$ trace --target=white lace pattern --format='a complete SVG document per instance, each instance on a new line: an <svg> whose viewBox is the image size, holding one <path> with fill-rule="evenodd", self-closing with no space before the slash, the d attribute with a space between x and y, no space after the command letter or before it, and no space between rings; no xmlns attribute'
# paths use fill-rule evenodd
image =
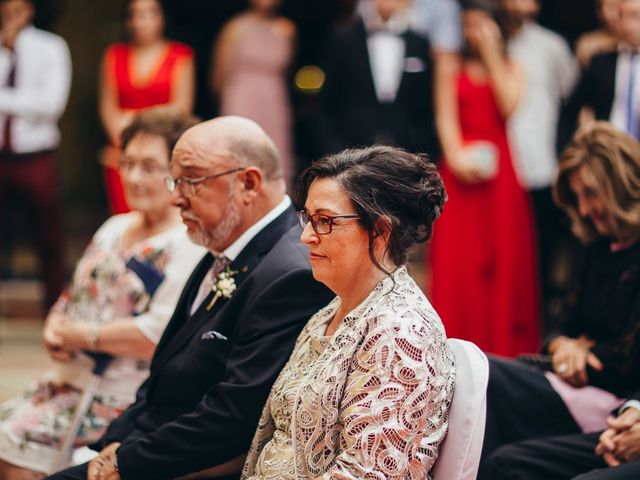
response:
<svg viewBox="0 0 640 480"><path fill-rule="evenodd" d="M340 305L339 297L311 318L299 337L292 356L275 383L261 417L243 472L243 479L260 480L272 478L287 479L422 479L427 478L446 432L455 376L453 356L446 344L444 329L438 316L404 267L400 267L388 278L379 283L366 300L344 318L334 335L318 346L318 332L322 332Z"/></svg>

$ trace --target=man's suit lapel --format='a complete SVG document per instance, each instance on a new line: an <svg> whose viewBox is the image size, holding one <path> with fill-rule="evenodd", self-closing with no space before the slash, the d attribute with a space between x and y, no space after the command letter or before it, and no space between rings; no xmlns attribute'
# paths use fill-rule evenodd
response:
<svg viewBox="0 0 640 480"><path fill-rule="evenodd" d="M356 52L352 57L354 62L356 63L355 70L361 73L362 81L359 82L372 103L379 103L375 88L370 60L369 51L367 43L367 33L366 28L362 19L358 19L355 30L357 38L353 45Z"/></svg>
<svg viewBox="0 0 640 480"><path fill-rule="evenodd" d="M176 308L156 347L152 364L152 368L164 350L176 333L182 327L189 316L191 305L197 293L202 280L209 270L213 262L213 257L211 253L207 253L195 268L184 288L177 303Z"/></svg>
<svg viewBox="0 0 640 480"><path fill-rule="evenodd" d="M589 78L592 84L588 84L588 100L595 111L596 118L608 121L610 118L615 97L617 61L619 56L619 52L610 52L608 53L599 55L593 58L591 64L586 68L591 71Z"/></svg>
<svg viewBox="0 0 640 480"><path fill-rule="evenodd" d="M406 30L401 36L405 44L405 51L402 68L402 74L401 79L395 99L395 103L399 103L409 104L415 99L416 95L421 96L415 92L415 86L412 91L410 86L416 84L409 81L410 75L417 75L408 71L408 58L417 61L424 61L425 55L424 52L424 43L417 38L413 32ZM430 74L431 64L424 62L424 68L427 74ZM426 89L430 88L430 85L420 85Z"/></svg>
<svg viewBox="0 0 640 480"><path fill-rule="evenodd" d="M206 310L213 297L213 291L208 295L194 313L190 315L191 304L202 280L212 263L212 256L208 254L209 259L208 265L204 271L200 271L202 264L196 269L198 282L194 273L194 282L190 284L191 294L185 290L170 325L172 330L163 335L162 341L157 350L156 368L160 368L174 355L184 347L204 324L211 321L211 328L215 330L219 322L223 320L220 315L229 299L222 297L217 300L210 310ZM230 265L230 269L238 273L233 276L236 283L236 291L240 290L245 279L257 266L264 255L269 252L286 231L296 224L294 209L290 207L268 225L251 240Z"/></svg>

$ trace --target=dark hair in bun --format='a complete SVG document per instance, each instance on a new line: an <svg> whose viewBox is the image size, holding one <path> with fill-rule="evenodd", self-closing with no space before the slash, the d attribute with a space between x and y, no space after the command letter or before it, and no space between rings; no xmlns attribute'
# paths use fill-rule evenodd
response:
<svg viewBox="0 0 640 480"><path fill-rule="evenodd" d="M386 272L374 256L373 248L374 238L380 233L381 218L388 220L390 232L387 250L392 261L398 266L406 263L410 249L414 244L426 242L432 236L433 224L442 212L446 198L444 185L436 167L425 154L412 154L400 148L385 146L373 146L365 148L348 149L336 154L325 156L306 169L297 182L296 202L300 208L304 207L311 183L317 178L332 178L341 186L350 198L355 210L360 217L360 222L369 233L369 255L376 266Z"/></svg>

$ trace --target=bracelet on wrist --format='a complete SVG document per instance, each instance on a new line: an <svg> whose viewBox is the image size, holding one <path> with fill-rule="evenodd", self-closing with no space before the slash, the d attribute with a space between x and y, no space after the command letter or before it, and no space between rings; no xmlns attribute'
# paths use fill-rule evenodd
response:
<svg viewBox="0 0 640 480"><path fill-rule="evenodd" d="M97 325L93 325L88 328L86 336L86 342L89 350L94 352L98 350L98 345L100 333L100 327Z"/></svg>

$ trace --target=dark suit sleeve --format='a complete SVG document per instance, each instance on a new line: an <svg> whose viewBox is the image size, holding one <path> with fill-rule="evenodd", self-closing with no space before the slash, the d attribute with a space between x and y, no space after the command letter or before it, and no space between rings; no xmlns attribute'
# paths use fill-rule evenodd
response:
<svg viewBox="0 0 640 480"><path fill-rule="evenodd" d="M262 409L272 385L290 355L296 339L305 323L329 297L326 288L314 281L308 268L288 272L263 289L243 311L228 358L227 367L223 380L210 388L193 411L132 442L125 442L118 452L120 474L123 480L168 479L221 464L245 452L249 446Z"/></svg>
<svg viewBox="0 0 640 480"><path fill-rule="evenodd" d="M115 419L111 423L102 437L89 448L99 451L114 442L120 442L130 434L134 429L134 424L136 417L146 409L146 393L149 379L147 378L139 388L136 394L136 401L126 409Z"/></svg>
<svg viewBox="0 0 640 480"><path fill-rule="evenodd" d="M603 83L602 75L598 75L598 72L606 71L611 68L615 69L616 62L612 62L609 54L595 56L583 71L572 93L562 108L558 128L558 150L562 151L569 143L577 127L579 114L582 107L588 107L593 110L597 119L605 120L606 111L610 111L612 100L610 86Z"/></svg>
<svg viewBox="0 0 640 480"><path fill-rule="evenodd" d="M335 31L331 35L327 43L323 66L325 77L325 82L318 98L318 106L315 125L317 146L321 153L335 153L347 147L346 142L336 127L336 117L344 101L343 97L344 91L343 85L345 68L345 51L350 48L343 35L340 31Z"/></svg>
<svg viewBox="0 0 640 480"><path fill-rule="evenodd" d="M640 376L640 297L637 297L625 327L619 335L606 341L598 341L591 350L603 363L604 369L600 372L590 369L588 372L590 383L601 388L604 388L621 396L626 396L638 388Z"/></svg>

